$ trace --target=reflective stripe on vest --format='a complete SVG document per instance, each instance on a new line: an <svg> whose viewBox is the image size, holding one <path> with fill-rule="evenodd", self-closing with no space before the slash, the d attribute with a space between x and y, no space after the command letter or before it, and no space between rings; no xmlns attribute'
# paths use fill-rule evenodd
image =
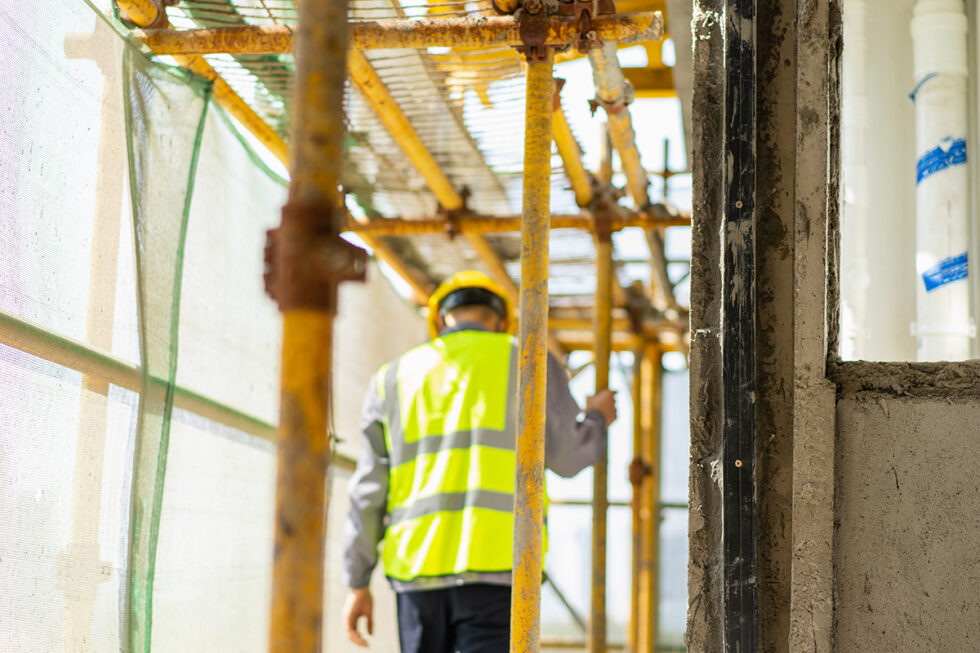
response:
<svg viewBox="0 0 980 653"><path fill-rule="evenodd" d="M382 553L386 576L405 581L420 577L445 576L463 573L508 571L512 568L513 496L516 460L514 451L517 375L516 352L510 335L478 331L459 331L413 349L381 371L385 412L385 437L389 455L388 522Z"/></svg>

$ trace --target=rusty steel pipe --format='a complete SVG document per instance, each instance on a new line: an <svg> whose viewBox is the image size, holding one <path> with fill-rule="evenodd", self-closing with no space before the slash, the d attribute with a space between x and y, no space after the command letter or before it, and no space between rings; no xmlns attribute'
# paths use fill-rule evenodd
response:
<svg viewBox="0 0 980 653"><path fill-rule="evenodd" d="M591 582L591 607L587 640L589 653L603 653L606 649L606 534L608 505L607 486L607 455L605 451L593 468L593 516ZM612 314L613 282L612 243L610 234L597 238L596 267L595 322L595 393L608 388L609 380L610 357L612 352Z"/></svg>
<svg viewBox="0 0 980 653"><path fill-rule="evenodd" d="M478 233L500 233L521 231L521 218L514 216L491 217L487 216L472 215L456 217L452 223L444 218L402 219L375 219L368 222L359 222L349 218L345 230L360 236L402 236L448 232L452 228L458 228L462 234ZM685 213L675 217L662 218L653 213L629 213L610 217L610 227L614 232L628 227L655 228L662 226L690 226L690 215ZM594 230L594 218L587 212L578 215L560 214L551 216L550 229L578 229L590 231Z"/></svg>
<svg viewBox="0 0 980 653"><path fill-rule="evenodd" d="M326 484L331 445L328 435L333 324L338 280L329 282L330 307L316 308L283 305L283 335L281 377L281 398L277 476L275 533L269 649L273 653L316 653L322 642L324 561L327 501ZM297 37L297 76L289 206L317 208L316 226L337 239L346 218L339 188L343 163L343 96L347 43L346 0L305 0L299 7L299 29ZM284 210L282 230L286 228L288 212Z"/></svg>
<svg viewBox="0 0 980 653"><path fill-rule="evenodd" d="M544 438L547 380L549 222L553 89L553 51L547 47L544 62L528 62L526 86L525 137L521 264L519 407L519 427L516 445L517 457L514 509L515 530L514 534L511 636L510 653L538 653L540 646L540 607L543 572L544 485Z"/></svg>
<svg viewBox="0 0 980 653"><path fill-rule="evenodd" d="M393 19L350 23L350 47L355 50L442 47L484 48L517 46L521 44L518 23L510 16L482 18L454 17L431 19ZM133 37L159 54L285 54L293 51L294 29L284 25L258 25L184 30L150 30L134 33ZM603 41L657 41L662 37L663 19L659 11L624 14L602 15L592 18L592 27ZM577 18L555 17L550 21L547 44L559 46L571 43L580 36L581 28Z"/></svg>

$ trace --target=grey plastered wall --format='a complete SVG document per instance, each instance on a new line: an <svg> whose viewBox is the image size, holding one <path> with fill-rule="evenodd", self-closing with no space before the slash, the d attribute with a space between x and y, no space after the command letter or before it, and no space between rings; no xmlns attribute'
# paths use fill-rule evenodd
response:
<svg viewBox="0 0 980 653"><path fill-rule="evenodd" d="M846 363L836 373L841 389L837 407L836 515L838 525L835 542L835 651L976 651L980 645L980 484L977 473L980 468L980 362L955 364L896 364Z"/></svg>

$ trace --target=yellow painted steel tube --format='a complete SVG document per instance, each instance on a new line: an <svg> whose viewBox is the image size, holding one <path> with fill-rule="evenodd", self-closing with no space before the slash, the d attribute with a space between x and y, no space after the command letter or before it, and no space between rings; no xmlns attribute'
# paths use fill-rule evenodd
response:
<svg viewBox="0 0 980 653"><path fill-rule="evenodd" d="M246 128L282 162L288 165L289 155L288 147L282 137L276 132L235 92L210 64L200 56L179 55L174 57L178 64L213 82L213 99ZM156 5L149 0L117 0L118 7L135 23L145 27L157 20L158 12ZM152 32L169 38L180 33L170 29L159 29ZM150 49L159 54L174 54L169 52L158 52L151 44Z"/></svg>
<svg viewBox="0 0 980 653"><path fill-rule="evenodd" d="M351 49L422 49L430 47L491 48L521 45L518 25L513 17L468 18L449 17L434 19L397 19L355 22L350 25ZM148 30L133 36L159 54L285 54L293 51L294 33L291 27L283 25L255 25L173 31L169 30ZM613 41L632 40L660 40L663 26L662 14L651 12L595 16L592 26L600 39ZM567 45L580 36L581 28L578 19L555 17L550 22L547 43L554 45Z"/></svg>
<svg viewBox="0 0 980 653"><path fill-rule="evenodd" d="M442 207L448 210L454 210L463 207L463 200L419 137L402 111L370 63L360 51L350 51L348 58L348 69L351 79L375 111L381 121L408 158L425 180Z"/></svg>
<svg viewBox="0 0 980 653"><path fill-rule="evenodd" d="M275 540L269 649L272 653L313 652L319 651L323 617L323 560L326 535L325 520L327 496L325 490L330 448L328 438L329 388L333 316L326 312L309 310L291 310L284 313L283 326L282 377L276 499Z"/></svg>
<svg viewBox="0 0 980 653"><path fill-rule="evenodd" d="M452 226L457 227L462 234L481 233L501 233L519 231L521 227L521 218L510 216L498 217L476 216L460 216L452 223L443 218L429 219L376 219L366 223L349 220L345 229L362 237L366 235L380 236L391 235L403 236L419 234L444 233ZM690 226L690 214L682 213L675 217L662 218L648 213L631 213L624 216L615 216L610 219L611 230L617 231L627 227L654 228L665 226ZM550 229L580 229L590 231L594 230L594 219L588 212L577 215L552 215Z"/></svg>
<svg viewBox="0 0 980 653"><path fill-rule="evenodd" d="M607 456L605 452L593 468L593 511L591 589L591 606L587 641L589 653L604 653L606 645L606 531L608 506L607 485ZM595 392L608 389L610 360L612 348L612 290L613 272L611 239L599 237L596 244L595 345Z"/></svg>
<svg viewBox="0 0 980 653"><path fill-rule="evenodd" d="M175 56L178 64L213 82L212 94L215 101L239 122L283 164L288 165L289 159L289 147L281 136L273 129L241 98L206 60L199 56Z"/></svg>
<svg viewBox="0 0 980 653"><path fill-rule="evenodd" d="M577 206L586 207L592 203L593 193L591 179L582 162L578 144L573 135L563 110L556 97L556 104L553 114L553 137L556 147L563 162L565 171L575 195Z"/></svg>
<svg viewBox="0 0 980 653"><path fill-rule="evenodd" d="M348 68L351 79L359 89L395 141L422 176L442 207L450 211L462 208L464 204L462 198L420 138L399 106L367 59L360 51L350 51L348 58ZM517 301L517 290L495 250L480 233L467 233L466 238L489 269L493 278L504 287L513 302Z"/></svg>
<svg viewBox="0 0 980 653"><path fill-rule="evenodd" d="M553 52L547 48L546 61L527 64L522 247L521 253L520 360L518 403L519 417L514 512L515 521L511 636L510 653L538 653L540 646L540 609L543 562L544 481L544 435L546 406L548 283L550 192L551 117L553 102Z"/></svg>
<svg viewBox="0 0 980 653"><path fill-rule="evenodd" d="M328 289L335 295L326 309L284 308L280 420L277 475L275 533L269 649L274 653L315 653L322 643L324 557L326 534L325 518L327 505L326 483L331 444L328 436L333 318L336 303L336 281ZM297 81L294 110L294 132L289 199L291 208L314 207L323 212L325 234L339 234L346 219L339 187L343 162L343 95L347 45L346 0L307 0L300 5L300 27L297 40Z"/></svg>
<svg viewBox="0 0 980 653"><path fill-rule="evenodd" d="M644 480L643 502L644 516L641 538L641 552L640 567L642 591L639 598L640 638L640 651L652 653L656 650L659 625L659 543L661 466L662 376L661 350L656 343L647 343L644 355L645 377L648 388L648 405L646 411L649 415L644 448L644 457L649 463L652 472Z"/></svg>
<svg viewBox="0 0 980 653"><path fill-rule="evenodd" d="M631 510L631 540L632 544L631 569L630 616L627 642L630 650L636 652L640 650L639 645L640 620L639 613L640 579L640 560L642 543L641 534L642 510L642 497L641 485L633 483L630 506ZM644 349L641 345L634 350L633 382L631 395L633 400L633 450L634 460L643 460L644 434L643 409L643 361Z"/></svg>

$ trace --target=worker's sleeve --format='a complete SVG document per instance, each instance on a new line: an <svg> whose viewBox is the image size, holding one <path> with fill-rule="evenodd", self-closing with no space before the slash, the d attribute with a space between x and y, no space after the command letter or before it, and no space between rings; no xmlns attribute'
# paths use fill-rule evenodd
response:
<svg viewBox="0 0 980 653"><path fill-rule="evenodd" d="M581 409L573 398L569 389L567 374L558 360L549 353L546 406L545 463L547 468L564 477L570 477L598 461L606 447L607 431L604 415L599 410L590 410L580 419Z"/></svg>
<svg viewBox="0 0 980 653"><path fill-rule="evenodd" d="M389 476L389 460L384 438L383 415L383 401L377 390L376 377L372 379L362 410L360 427L361 447L356 469L349 483L350 508L344 529L344 580L349 588L356 589L368 586L371 574L377 562L379 544L384 534Z"/></svg>

